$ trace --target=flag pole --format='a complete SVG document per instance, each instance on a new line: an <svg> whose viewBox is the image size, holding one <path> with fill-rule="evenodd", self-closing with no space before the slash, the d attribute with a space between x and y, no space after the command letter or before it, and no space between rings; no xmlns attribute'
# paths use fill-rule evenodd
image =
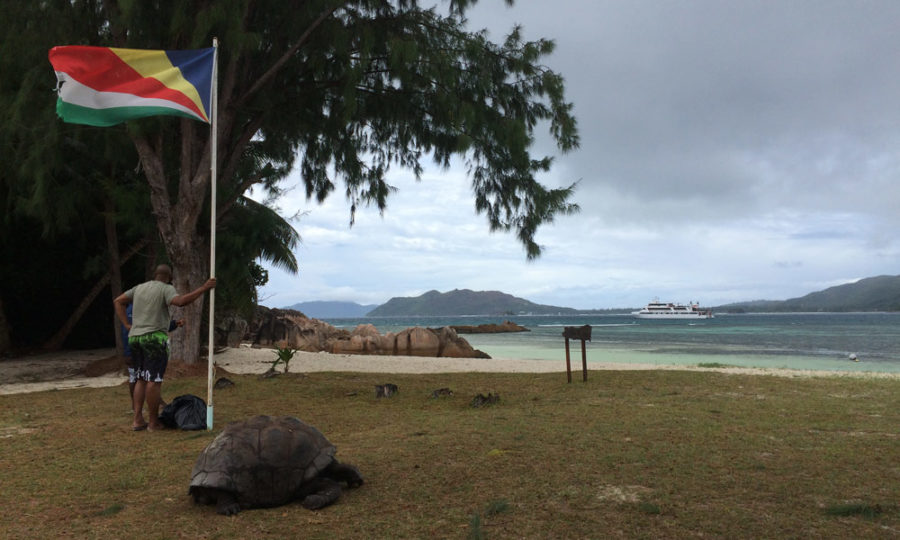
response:
<svg viewBox="0 0 900 540"><path fill-rule="evenodd" d="M218 62L218 39L213 37L214 58L211 91L211 116L210 120L211 128L211 182L210 239L210 278L215 278L216 244L216 204L217 182L217 92ZM208 375L207 396L207 429L212 431L213 423L213 389L214 367L214 322L215 288L209 290Z"/></svg>

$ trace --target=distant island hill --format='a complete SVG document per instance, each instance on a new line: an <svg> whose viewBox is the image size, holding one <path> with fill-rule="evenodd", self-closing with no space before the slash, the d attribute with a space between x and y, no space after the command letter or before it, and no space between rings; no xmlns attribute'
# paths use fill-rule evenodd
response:
<svg viewBox="0 0 900 540"><path fill-rule="evenodd" d="M457 289L443 293L433 290L416 297L396 297L381 305L363 305L352 302L324 301L302 302L284 308L300 311L309 317L320 319L382 317L473 316L561 315L596 314L619 314L628 313L639 308L604 309L584 310L565 307L538 304L498 291L474 291L466 289ZM802 297L785 300L757 300L710 307L715 312L721 313L826 312L889 312L900 311L900 276L877 276L811 293Z"/></svg>

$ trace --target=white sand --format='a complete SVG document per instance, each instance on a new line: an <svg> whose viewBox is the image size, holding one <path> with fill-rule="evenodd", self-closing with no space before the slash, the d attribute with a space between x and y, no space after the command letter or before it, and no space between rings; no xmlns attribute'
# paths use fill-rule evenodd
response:
<svg viewBox="0 0 900 540"><path fill-rule="evenodd" d="M339 372L396 373L416 374L464 372L503 373L565 373L565 360L553 361L506 359L469 359L393 356L376 356L297 352L290 363L290 371L296 373L332 371ZM83 377L83 368L92 362L115 355L113 348L88 351L66 351L37 355L0 362L0 395L84 387L105 387L123 384L126 379L122 372L95 377ZM665 370L714 371L726 373L793 377L834 376L861 378L900 378L898 373L816 371L732 367L704 368L693 366L597 362L589 362L588 371L609 370ZM214 356L216 365L232 373L241 374L257 374L265 372L276 357L273 349L243 347L232 348ZM579 359L572 363L573 380L581 380L581 363Z"/></svg>
<svg viewBox="0 0 900 540"><path fill-rule="evenodd" d="M565 361L560 362L501 359L478 359L360 355L296 352L290 363L290 371L299 373L331 371L342 372L395 373L415 374L461 372L533 372L537 373L565 371ZM229 349L215 357L217 365L233 373L261 373L267 370L275 358L275 352L270 349L256 349L242 347L238 349Z"/></svg>

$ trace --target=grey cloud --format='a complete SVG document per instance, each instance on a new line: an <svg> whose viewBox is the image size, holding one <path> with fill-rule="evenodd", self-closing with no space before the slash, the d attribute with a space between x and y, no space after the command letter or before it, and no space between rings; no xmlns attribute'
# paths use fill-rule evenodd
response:
<svg viewBox="0 0 900 540"><path fill-rule="evenodd" d="M853 148L857 156L840 156L840 167L860 169L896 141L900 109L900 66L895 61L899 46L900 2L604 2L572 0L557 2L550 11L543 2L519 2L509 11L499 3L481 2L473 15L473 25L488 21L494 37L521 20L527 38L554 36L559 47L548 63L565 75L582 131L583 150L558 159L575 178L583 178L581 195L589 204L595 197L594 185L606 185L641 207L667 209L674 203L693 206L696 211L717 207L722 220L738 214L750 215L774 206L837 206L828 197L844 198L842 183L857 181L864 189L854 195L856 205L877 205L883 194L865 188L873 181L860 174L823 174L815 168L845 148ZM814 187L815 197L802 196ZM543 151L553 152L545 139ZM896 170L896 158L886 165Z"/></svg>
<svg viewBox="0 0 900 540"><path fill-rule="evenodd" d="M900 224L900 31L900 2L807 0L555 0L520 0L509 10L502 1L481 0L469 15L472 28L488 28L496 42L516 23L522 23L525 39L554 38L558 47L547 64L564 76L580 127L582 149L560 156L546 132L536 136L536 152L555 156L555 169L542 180L553 186L581 180L575 197L583 211L539 230L538 241L546 246L544 258L528 265L512 235L488 235L484 218L473 216L470 192L454 187L464 168L428 175L423 196L404 185L383 219L361 215L355 228L347 233L345 205L328 203L336 218L322 227L342 232L301 254L301 270L318 293L305 299L323 299L329 290L371 302L432 289L474 288L500 289L544 303L582 307L639 306L655 295L685 301L685 295L711 303L763 298L786 298L867 276L898 272L900 247L895 232ZM577 277L586 289L568 289L563 280ZM434 198L447 201L438 209L427 203Z"/></svg>

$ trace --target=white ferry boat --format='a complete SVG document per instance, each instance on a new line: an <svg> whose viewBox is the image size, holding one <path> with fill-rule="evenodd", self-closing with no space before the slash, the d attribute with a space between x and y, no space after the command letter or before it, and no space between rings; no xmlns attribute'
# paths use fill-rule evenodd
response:
<svg viewBox="0 0 900 540"><path fill-rule="evenodd" d="M687 305L661 302L657 298L645 307L638 311L632 312L634 318L649 319L681 320L686 319L708 319L713 318L712 310L706 309L701 309L698 303L691 303Z"/></svg>

